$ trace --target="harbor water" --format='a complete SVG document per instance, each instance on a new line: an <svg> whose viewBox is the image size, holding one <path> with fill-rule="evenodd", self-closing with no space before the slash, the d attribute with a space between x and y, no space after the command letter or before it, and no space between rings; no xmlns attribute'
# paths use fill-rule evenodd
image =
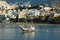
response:
<svg viewBox="0 0 60 40"><path fill-rule="evenodd" d="M60 40L60 25L56 24L47 24L37 25L33 26L35 27L35 31L34 32L24 33L20 30L19 25L15 24L0 24L0 40Z"/></svg>

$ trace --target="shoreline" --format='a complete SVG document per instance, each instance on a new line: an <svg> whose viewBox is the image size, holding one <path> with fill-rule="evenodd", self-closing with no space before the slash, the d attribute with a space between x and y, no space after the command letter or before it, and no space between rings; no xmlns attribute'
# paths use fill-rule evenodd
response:
<svg viewBox="0 0 60 40"><path fill-rule="evenodd" d="M60 25L60 24L54 24L42 23L29 23L21 22L18 22L14 23L0 23L1 26L2 24L5 25Z"/></svg>

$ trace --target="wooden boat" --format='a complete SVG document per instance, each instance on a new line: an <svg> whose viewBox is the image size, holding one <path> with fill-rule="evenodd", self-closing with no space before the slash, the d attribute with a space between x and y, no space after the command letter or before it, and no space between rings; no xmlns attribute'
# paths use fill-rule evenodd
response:
<svg viewBox="0 0 60 40"><path fill-rule="evenodd" d="M23 32L34 32L35 28L31 26L28 28L27 26L26 28L22 26L20 26L20 28L22 31Z"/></svg>

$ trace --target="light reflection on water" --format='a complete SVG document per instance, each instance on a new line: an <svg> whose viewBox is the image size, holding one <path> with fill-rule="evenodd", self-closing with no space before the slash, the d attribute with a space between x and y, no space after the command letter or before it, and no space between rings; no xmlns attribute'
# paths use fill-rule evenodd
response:
<svg viewBox="0 0 60 40"><path fill-rule="evenodd" d="M19 27L20 26L16 24L12 25L13 24L9 25L2 24L1 26L0 24L0 40L60 40L60 25L36 25L35 28L35 32L24 33L22 32L21 31Z"/></svg>
<svg viewBox="0 0 60 40"><path fill-rule="evenodd" d="M34 32L30 32L32 33L21 33L22 37L23 35L24 40L28 40L29 37L31 39L29 40L34 40Z"/></svg>

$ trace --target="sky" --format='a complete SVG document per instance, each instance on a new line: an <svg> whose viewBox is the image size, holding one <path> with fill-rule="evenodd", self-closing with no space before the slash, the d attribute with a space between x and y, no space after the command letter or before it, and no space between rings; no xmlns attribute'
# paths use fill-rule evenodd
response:
<svg viewBox="0 0 60 40"><path fill-rule="evenodd" d="M19 2L19 4L22 4L26 2L30 1L30 2L32 5L39 4L51 3L53 1L51 0L4 0L7 1L9 3L15 3Z"/></svg>

